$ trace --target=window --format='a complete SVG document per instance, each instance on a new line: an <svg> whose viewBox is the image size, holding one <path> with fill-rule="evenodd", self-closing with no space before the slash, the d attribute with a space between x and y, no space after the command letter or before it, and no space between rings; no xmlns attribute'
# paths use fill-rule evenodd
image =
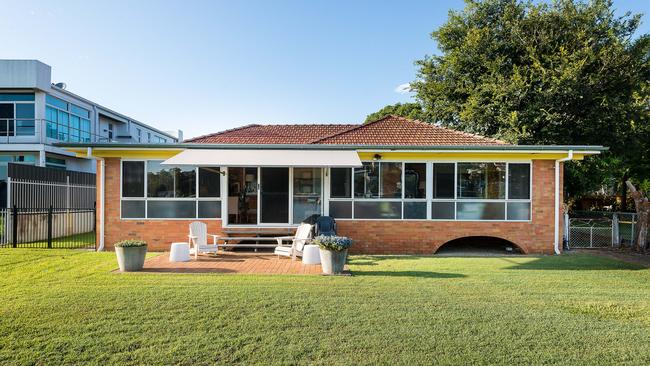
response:
<svg viewBox="0 0 650 366"><path fill-rule="evenodd" d="M56 158L48 156L47 155L45 159L46 163L46 167L54 168L57 169L66 170L66 160L64 159Z"/></svg>
<svg viewBox="0 0 650 366"><path fill-rule="evenodd" d="M147 134L147 142L150 143L151 143L151 134L149 131Z"/></svg>
<svg viewBox="0 0 650 366"><path fill-rule="evenodd" d="M109 141L111 141L113 140L114 132L114 128L112 123L109 123L108 126L108 137Z"/></svg>
<svg viewBox="0 0 650 366"><path fill-rule="evenodd" d="M498 199L505 199L505 181L506 163L458 163L458 198Z"/></svg>
<svg viewBox="0 0 650 366"><path fill-rule="evenodd" d="M330 173L330 196L333 198L351 198L352 184L352 172L350 168L331 168Z"/></svg>
<svg viewBox="0 0 650 366"><path fill-rule="evenodd" d="M137 136L137 140L138 142L142 142L142 130L138 128L137 130L136 128Z"/></svg>
<svg viewBox="0 0 650 366"><path fill-rule="evenodd" d="M34 94L30 93L20 94L22 93L0 93L0 136L35 136L35 113Z"/></svg>
<svg viewBox="0 0 650 366"><path fill-rule="evenodd" d="M127 219L193 219L197 218L212 219L221 218L221 204L220 193L221 175L218 167L169 166L161 165L162 161L150 160L148 161L122 161L122 188L121 217Z"/></svg>
<svg viewBox="0 0 650 366"><path fill-rule="evenodd" d="M177 198L190 198L196 196L196 175L195 168L188 166L163 166L161 161L148 161L147 168L147 197L154 197Z"/></svg>
<svg viewBox="0 0 650 366"><path fill-rule="evenodd" d="M90 111L74 104L72 104L50 95L46 95L46 134L48 138L66 141L77 142L91 142L91 135Z"/></svg>
<svg viewBox="0 0 650 366"><path fill-rule="evenodd" d="M417 219L487 221L491 220L526 221L531 220L531 163L479 162L448 162L434 163L412 162L363 162L363 167L351 169L330 168L330 189L329 214L335 218L346 219ZM349 181L352 174L352 185Z"/></svg>
<svg viewBox="0 0 650 366"><path fill-rule="evenodd" d="M144 197L144 161L122 161L122 197Z"/></svg>

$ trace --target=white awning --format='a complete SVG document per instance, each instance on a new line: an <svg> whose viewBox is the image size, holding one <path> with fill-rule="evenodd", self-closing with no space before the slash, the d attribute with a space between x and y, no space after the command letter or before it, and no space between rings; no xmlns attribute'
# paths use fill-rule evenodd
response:
<svg viewBox="0 0 650 366"><path fill-rule="evenodd" d="M187 149L168 159L161 164L166 165L224 166L275 167L358 167L362 166L357 152L353 150L269 150L263 149L257 150L235 149Z"/></svg>

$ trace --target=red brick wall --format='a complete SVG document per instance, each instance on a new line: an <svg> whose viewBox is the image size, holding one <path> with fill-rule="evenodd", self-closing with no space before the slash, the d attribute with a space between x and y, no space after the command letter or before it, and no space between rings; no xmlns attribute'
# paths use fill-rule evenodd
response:
<svg viewBox="0 0 650 366"><path fill-rule="evenodd" d="M359 220L349 221L339 220L338 225L339 233L355 240L353 253L386 254L432 254L442 245L451 240L468 236L492 236L508 240L519 246L526 253L553 253L554 225L554 160L535 160L533 164L533 174L532 221L524 223L518 222L391 221L377 220ZM120 160L116 158L106 158L105 169L106 173L105 212L105 249L112 250L112 244L122 239L141 239L147 242L151 251L168 250L170 243L174 241L187 241L189 223L196 220L120 220ZM221 234L221 220L206 220L209 233ZM98 165L98 188L101 181L100 170Z"/></svg>

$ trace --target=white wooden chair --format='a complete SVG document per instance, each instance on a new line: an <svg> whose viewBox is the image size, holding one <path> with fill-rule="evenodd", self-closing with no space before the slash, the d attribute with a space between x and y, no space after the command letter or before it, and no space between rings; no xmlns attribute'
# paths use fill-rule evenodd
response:
<svg viewBox="0 0 650 366"><path fill-rule="evenodd" d="M312 225L304 223L298 227L294 236L277 237L278 246L274 249L274 254L281 256L292 257L292 260L295 260L297 256L302 256L303 247L311 240ZM282 244L286 241L291 241L291 246Z"/></svg>
<svg viewBox="0 0 650 366"><path fill-rule="evenodd" d="M195 259L197 259L199 253L218 253L218 246L215 239L215 244L208 244L207 239L208 235L215 237L217 235L207 234L207 225L202 222L192 222L189 226L189 233L188 237L191 244L192 242L192 247L189 252L194 255Z"/></svg>

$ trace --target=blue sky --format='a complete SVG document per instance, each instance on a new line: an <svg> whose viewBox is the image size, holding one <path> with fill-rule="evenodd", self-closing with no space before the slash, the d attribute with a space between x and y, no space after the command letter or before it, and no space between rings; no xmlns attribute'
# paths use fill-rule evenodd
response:
<svg viewBox="0 0 650 366"><path fill-rule="evenodd" d="M164 130L182 129L188 137L251 123L355 123L387 104L410 101L410 95L396 92L397 87L412 80L415 74L414 60L436 52L436 45L428 35L445 21L449 9L461 9L462 0L432 1L126 1L5 1L0 24L0 58L38 59L53 66L53 82L66 81L69 90L123 113ZM615 6L621 14L626 10L650 14L650 0L617 0ZM642 27L642 32L650 32L650 18Z"/></svg>

